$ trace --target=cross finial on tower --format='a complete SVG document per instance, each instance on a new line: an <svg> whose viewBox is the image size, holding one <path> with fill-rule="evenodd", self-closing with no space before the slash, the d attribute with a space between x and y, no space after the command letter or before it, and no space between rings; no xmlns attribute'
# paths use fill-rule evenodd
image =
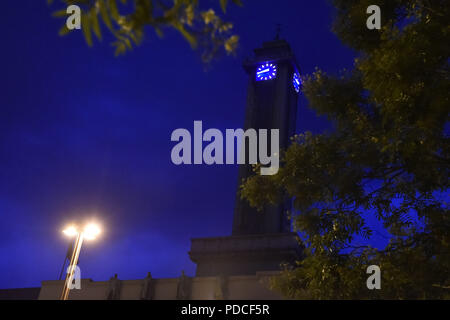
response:
<svg viewBox="0 0 450 320"><path fill-rule="evenodd" d="M278 23L276 25L276 33L275 40L280 40L281 29L282 25Z"/></svg>

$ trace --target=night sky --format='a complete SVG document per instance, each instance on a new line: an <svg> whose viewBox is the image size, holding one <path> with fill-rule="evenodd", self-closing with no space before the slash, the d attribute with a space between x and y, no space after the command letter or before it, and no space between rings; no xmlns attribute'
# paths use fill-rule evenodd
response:
<svg viewBox="0 0 450 320"><path fill-rule="evenodd" d="M231 6L226 19L235 22L235 31L242 38L236 58L224 56L206 71L200 57L178 33L168 31L161 40L150 29L142 46L117 59L107 38L90 49L79 31L61 38L57 33L64 20L53 18L50 13L59 7L48 8L45 0L22 0L18 1L3 1L1 25L3 31L0 59L2 65L0 123L0 288L40 286L41 280L57 280L70 240L62 236L61 229L69 222L95 219L103 225L104 232L98 240L84 243L79 264L84 279L105 280L117 272L120 279L142 279L149 270L154 277L178 277L184 269L189 276L194 274L195 266L188 257L191 238L230 235L237 182L237 166L176 166L171 162L170 153L175 143L170 141L171 132L179 127L193 131L193 120L203 120L203 128L241 128L244 122L247 77L241 65L243 59L264 42L274 38L277 22L282 24L282 36L291 44L303 73L312 73L316 66L330 73L353 66L354 53L343 45L331 31L332 9L327 1L247 0L242 8ZM297 131L321 132L330 128L326 120L316 117L302 97L299 106Z"/></svg>

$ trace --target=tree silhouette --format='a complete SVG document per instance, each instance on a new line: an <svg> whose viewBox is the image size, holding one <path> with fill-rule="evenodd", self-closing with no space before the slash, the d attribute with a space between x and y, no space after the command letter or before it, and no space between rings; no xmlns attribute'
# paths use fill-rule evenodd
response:
<svg viewBox="0 0 450 320"><path fill-rule="evenodd" d="M53 13L55 17L68 18L67 9L69 5L78 5L81 10L81 27L88 46L93 46L94 36L101 41L102 37L102 26L106 27L115 39L112 44L115 48L115 54L120 55L141 43L147 30L152 29L162 38L164 29L172 29L178 31L190 44L194 48L202 47L202 58L205 62L209 62L223 50L228 54L234 53L238 44L239 36L232 34L233 24L225 21L211 8L199 7L205 1L193 0L174 0L170 1L160 0L59 0L59 5L63 8ZM229 0L217 0L223 12L226 12ZM71 32L64 23L59 32L60 35L65 35ZM241 0L230 0L236 5L241 5ZM46 0L51 5L55 0Z"/></svg>
<svg viewBox="0 0 450 320"><path fill-rule="evenodd" d="M251 176L242 187L241 193L253 206L260 207L279 201L280 190L293 197L295 210L292 214L295 227L307 246L306 258L298 263L297 268L286 269L280 279L274 281L274 286L289 297L327 299L376 298L402 299L407 298L450 298L450 218L448 210L449 140L445 130L448 122L450 84L449 77L450 28L448 24L450 9L446 1L382 0L378 1L382 14L382 30L370 30L366 29L366 9L371 3L365 0L334 0L337 11L334 30L343 42L359 52L354 69L334 76L319 70L304 78L304 92L311 108L330 119L336 128L333 132L315 135L306 133L294 136L292 145L284 152L282 168L276 176ZM370 246L373 230L363 217L369 213L382 222L390 241L385 248L374 248ZM366 286L366 267L377 264L381 269L381 290L368 290ZM362 244L355 243L355 235L368 239Z"/></svg>

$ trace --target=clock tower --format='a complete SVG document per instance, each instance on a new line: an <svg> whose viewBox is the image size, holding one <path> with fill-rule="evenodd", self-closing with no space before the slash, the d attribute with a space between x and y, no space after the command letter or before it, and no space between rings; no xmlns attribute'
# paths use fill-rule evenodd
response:
<svg viewBox="0 0 450 320"><path fill-rule="evenodd" d="M246 200L242 200L238 191L236 199L233 222L232 235L227 237L192 239L190 257L197 265L196 276L239 275L257 274L256 272L280 270L280 264L286 262L291 263L301 258L301 246L295 233L291 233L291 227L286 214L291 207L291 200L287 199L281 204L274 206L266 207L260 212L249 206ZM248 76L248 91L244 129L279 129L279 150L287 149L291 137L295 132L298 98L301 85L298 66L294 55L288 43L277 38L274 41L263 43L262 47L254 50L254 56L245 60L243 66ZM238 190L243 180L254 174L251 165L241 165L239 171Z"/></svg>
<svg viewBox="0 0 450 320"><path fill-rule="evenodd" d="M248 93L244 129L279 129L279 144L280 150L285 150L289 143L290 139L295 133L298 98L300 86L299 69L294 55L288 43L282 39L262 44L262 48L254 50L254 56L244 62L244 68L248 75ZM290 226L285 212L290 209L290 202L287 198L285 203L275 206L264 208L262 212L258 212L255 208L250 207L247 201L241 199L237 193L233 224L233 235L260 234L268 234L290 232ZM253 175L252 165L242 165L239 169L238 186L247 178Z"/></svg>

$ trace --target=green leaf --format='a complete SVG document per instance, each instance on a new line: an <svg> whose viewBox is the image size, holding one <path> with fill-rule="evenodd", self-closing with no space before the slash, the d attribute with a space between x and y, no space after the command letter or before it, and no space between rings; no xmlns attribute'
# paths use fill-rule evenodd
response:
<svg viewBox="0 0 450 320"><path fill-rule="evenodd" d="M120 17L120 14L117 5L116 0L108 0L108 6L112 17L115 21L119 21Z"/></svg>
<svg viewBox="0 0 450 320"><path fill-rule="evenodd" d="M110 16L108 12L107 6L105 2L105 0L99 0L98 2L100 14L102 18L103 21L108 28L111 32L114 32L114 29L111 21Z"/></svg>
<svg viewBox="0 0 450 320"><path fill-rule="evenodd" d="M161 29L162 28L156 27L155 26L155 31L158 36L158 37L162 38L164 35Z"/></svg>
<svg viewBox="0 0 450 320"><path fill-rule="evenodd" d="M90 15L90 19L92 24L92 28L94 33L100 41L102 40L102 36L98 18L97 11L95 8L92 8L89 14Z"/></svg>
<svg viewBox="0 0 450 320"><path fill-rule="evenodd" d="M63 17L67 16L67 12L65 8L64 10L59 10L52 13L52 16L55 17Z"/></svg>
<svg viewBox="0 0 450 320"><path fill-rule="evenodd" d="M59 36L64 36L71 32L72 31L68 29L65 23L64 23L62 27L60 28L59 33L58 31Z"/></svg>
<svg viewBox="0 0 450 320"><path fill-rule="evenodd" d="M228 0L220 0L220 4L223 12L225 13L226 12Z"/></svg>
<svg viewBox="0 0 450 320"><path fill-rule="evenodd" d="M81 25L85 39L88 45L91 46L93 45L91 29L90 22L90 20L87 14L83 14L81 17Z"/></svg>
<svg viewBox="0 0 450 320"><path fill-rule="evenodd" d="M175 23L174 26L185 38L190 44L192 48L196 48L197 46L197 40L195 36L194 36L184 28L184 26L178 23Z"/></svg>
<svg viewBox="0 0 450 320"><path fill-rule="evenodd" d="M116 47L115 54L115 56L118 56L125 53L126 52L126 48L125 44L121 41L117 40L119 41L114 42L113 45L114 46Z"/></svg>

